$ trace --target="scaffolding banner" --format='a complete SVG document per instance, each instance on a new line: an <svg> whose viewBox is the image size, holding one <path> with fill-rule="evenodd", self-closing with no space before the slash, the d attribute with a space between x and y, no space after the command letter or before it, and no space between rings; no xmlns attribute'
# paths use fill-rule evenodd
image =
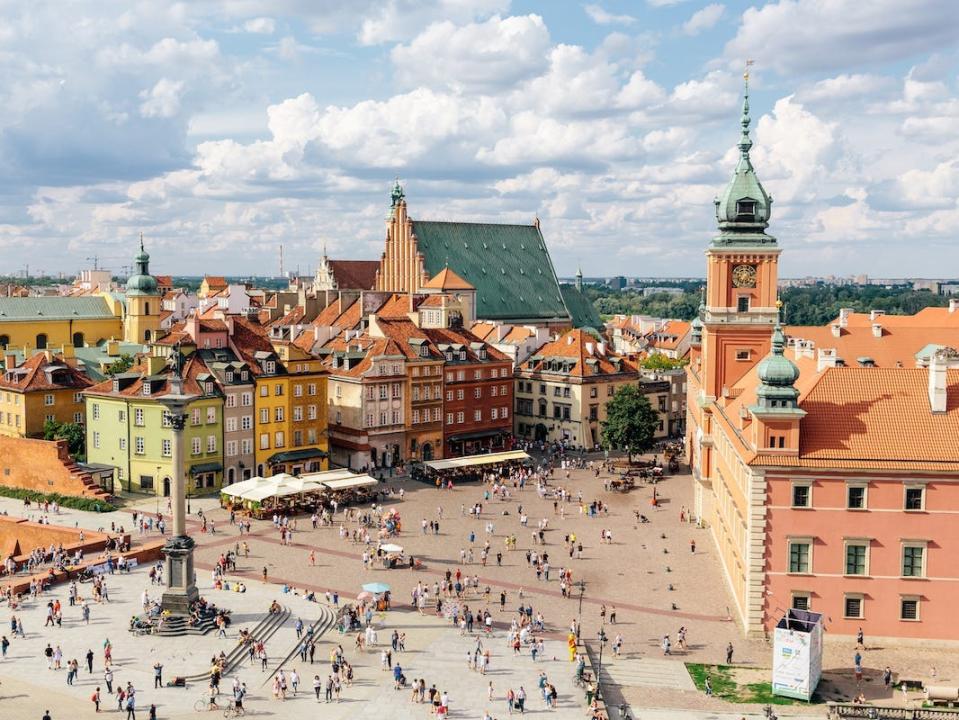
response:
<svg viewBox="0 0 959 720"><path fill-rule="evenodd" d="M809 701L814 693L820 679L822 670L822 627L821 614L792 608L777 624L774 635L774 646L772 690L776 695Z"/></svg>

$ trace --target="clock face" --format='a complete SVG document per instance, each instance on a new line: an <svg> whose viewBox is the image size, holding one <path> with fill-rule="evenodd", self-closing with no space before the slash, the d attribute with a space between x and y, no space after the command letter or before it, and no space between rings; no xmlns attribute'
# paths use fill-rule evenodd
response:
<svg viewBox="0 0 959 720"><path fill-rule="evenodd" d="M737 265L732 272L732 278L734 286L742 288L749 287L755 287L756 283L756 277L757 273L755 267L751 265Z"/></svg>

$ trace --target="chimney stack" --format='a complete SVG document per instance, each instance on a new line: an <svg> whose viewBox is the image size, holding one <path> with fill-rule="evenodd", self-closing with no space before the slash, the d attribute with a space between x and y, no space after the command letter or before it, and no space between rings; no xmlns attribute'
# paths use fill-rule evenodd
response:
<svg viewBox="0 0 959 720"><path fill-rule="evenodd" d="M948 311L950 314L956 311L959 307L959 299L955 298L950 298L949 301Z"/></svg>
<svg viewBox="0 0 959 720"><path fill-rule="evenodd" d="M883 336L882 325L877 322L872 322L872 333L874 337L880 338Z"/></svg>
<svg viewBox="0 0 959 720"><path fill-rule="evenodd" d="M838 323L840 328L844 328L848 326L849 315L854 311L850 308L840 308L839 315L839 321Z"/></svg>
<svg viewBox="0 0 959 720"><path fill-rule="evenodd" d="M948 395L947 390L947 370L959 367L959 352L951 347L941 347L932 354L929 361L928 391L931 411L935 413L946 412Z"/></svg>

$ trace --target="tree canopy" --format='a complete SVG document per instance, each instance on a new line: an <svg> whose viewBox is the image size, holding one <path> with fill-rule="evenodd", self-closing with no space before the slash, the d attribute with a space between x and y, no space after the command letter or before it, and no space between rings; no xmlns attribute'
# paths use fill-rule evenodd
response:
<svg viewBox="0 0 959 720"><path fill-rule="evenodd" d="M81 461L85 460L85 431L83 425L78 423L63 423L53 420L47 420L44 424L44 440L50 440L63 439L67 441L70 455Z"/></svg>
<svg viewBox="0 0 959 720"><path fill-rule="evenodd" d="M601 436L604 448L626 450L630 461L634 453L643 453L653 448L655 432L659 424L659 417L646 396L634 385L627 385L619 389L606 405L607 419L602 422Z"/></svg>

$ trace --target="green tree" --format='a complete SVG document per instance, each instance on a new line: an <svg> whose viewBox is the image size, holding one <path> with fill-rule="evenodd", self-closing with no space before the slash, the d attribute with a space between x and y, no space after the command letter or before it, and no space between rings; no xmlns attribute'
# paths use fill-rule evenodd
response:
<svg viewBox="0 0 959 720"><path fill-rule="evenodd" d="M67 441L69 453L76 459L81 461L85 460L85 431L83 425L76 423L61 423L54 420L47 420L44 424L44 440L51 440L63 439Z"/></svg>
<svg viewBox="0 0 959 720"><path fill-rule="evenodd" d="M636 385L628 385L619 389L606 405L607 419L601 423L602 427L601 435L603 444L606 449L626 449L630 463L634 453L643 453L652 448L654 436L659 423L659 417L646 396L640 392Z"/></svg>
<svg viewBox="0 0 959 720"><path fill-rule="evenodd" d="M679 368L686 365L687 361L683 359L673 359L661 353L654 353L643 359L641 366L646 369L655 370L669 370Z"/></svg>
<svg viewBox="0 0 959 720"><path fill-rule="evenodd" d="M134 357L127 353L123 353L119 358L106 367L107 373L113 375L123 373L130 369L133 365L135 361Z"/></svg>

